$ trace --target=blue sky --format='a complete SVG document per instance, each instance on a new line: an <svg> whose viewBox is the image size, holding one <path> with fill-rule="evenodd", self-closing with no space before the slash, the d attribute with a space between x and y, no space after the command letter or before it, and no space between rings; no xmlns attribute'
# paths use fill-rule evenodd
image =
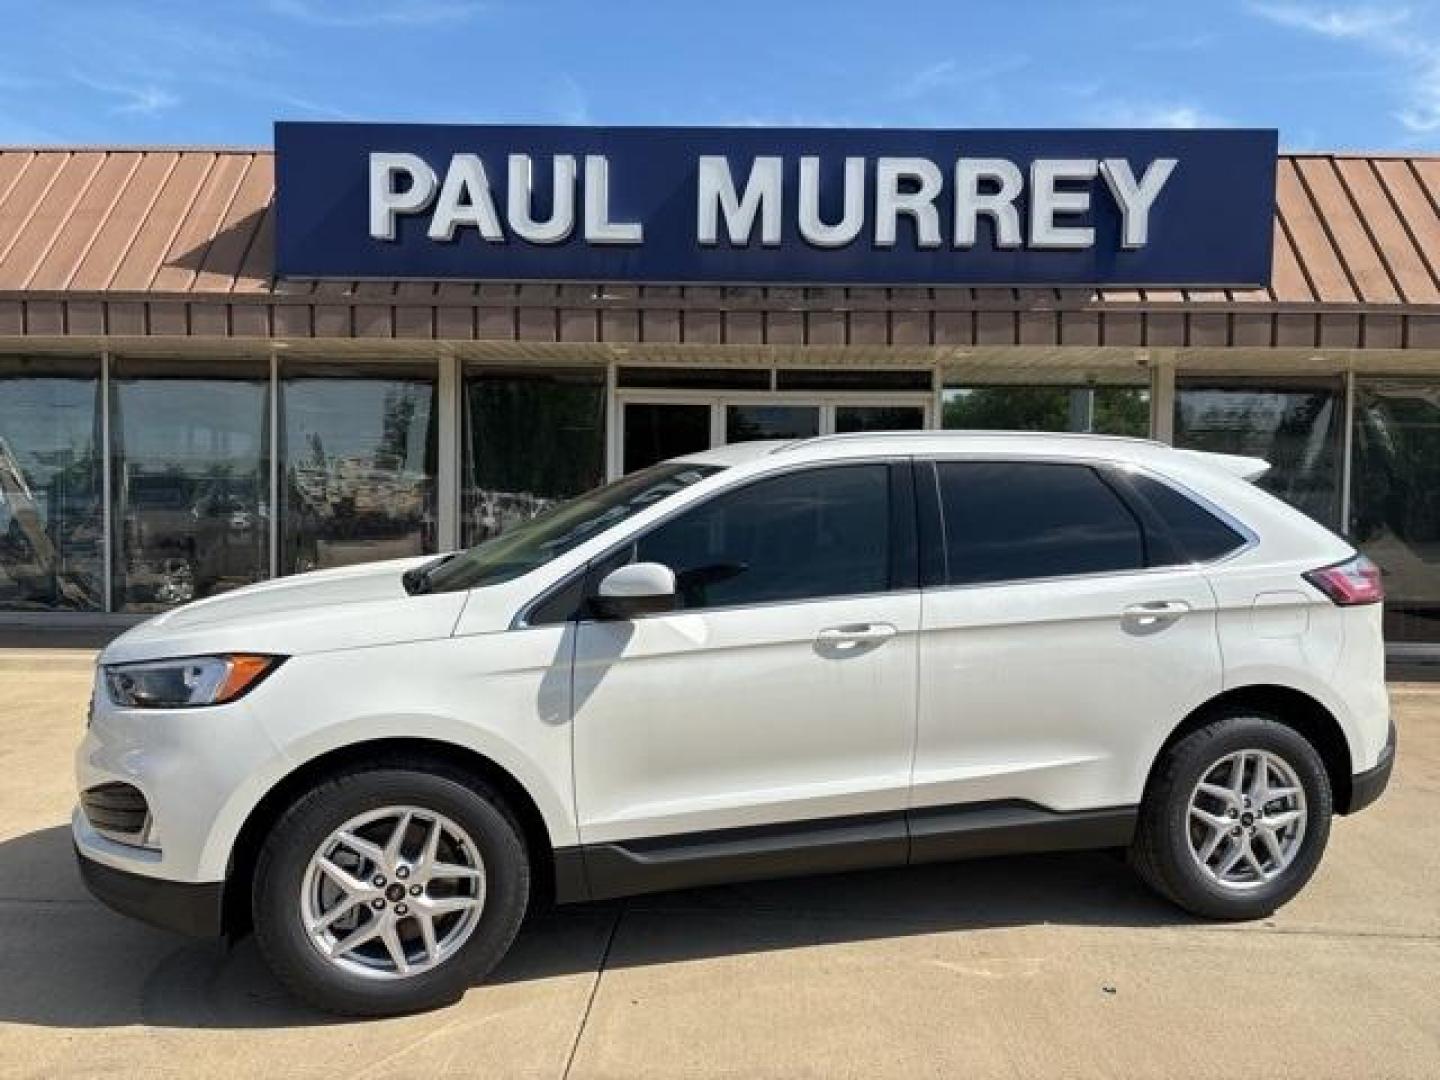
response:
<svg viewBox="0 0 1440 1080"><path fill-rule="evenodd" d="M908 0L902 3L782 0L703 2L455 0L161 0L116 2L2 0L9 33L0 61L0 144L268 144L274 119L407 120L432 122L977 127L1274 125L1288 148L1440 148L1440 0L1371 4L1270 0Z"/></svg>

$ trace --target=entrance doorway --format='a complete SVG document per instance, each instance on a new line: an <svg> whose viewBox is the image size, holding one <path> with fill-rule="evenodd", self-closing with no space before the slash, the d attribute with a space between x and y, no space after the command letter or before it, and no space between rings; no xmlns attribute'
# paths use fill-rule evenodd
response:
<svg viewBox="0 0 1440 1080"><path fill-rule="evenodd" d="M621 390L618 394L617 455L611 456L622 475L666 459L737 442L774 439L793 440L828 434L891 430L921 430L932 426L933 397L928 394L837 394L819 398L813 395L786 393L731 393L722 395L682 392Z"/></svg>

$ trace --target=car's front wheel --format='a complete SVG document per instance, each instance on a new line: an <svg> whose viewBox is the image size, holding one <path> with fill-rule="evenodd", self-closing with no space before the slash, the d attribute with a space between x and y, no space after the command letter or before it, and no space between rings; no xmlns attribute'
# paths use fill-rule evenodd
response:
<svg viewBox="0 0 1440 1080"><path fill-rule="evenodd" d="M1333 806L1331 787L1325 765L1313 745L1302 734L1273 717L1238 711L1225 713L1178 741L1159 763L1146 791L1130 856L1139 874L1158 892L1192 913L1216 919L1250 919L1266 916L1291 899L1306 884L1318 866L1328 838Z"/></svg>
<svg viewBox="0 0 1440 1080"><path fill-rule="evenodd" d="M528 903L530 872L523 837L507 807L492 791L461 775L427 768L359 767L323 781L297 800L278 820L261 849L252 886L252 916L260 949L279 979L298 996L327 1011L355 1015L384 1015L425 1009L453 1001L497 964L513 941Z"/></svg>

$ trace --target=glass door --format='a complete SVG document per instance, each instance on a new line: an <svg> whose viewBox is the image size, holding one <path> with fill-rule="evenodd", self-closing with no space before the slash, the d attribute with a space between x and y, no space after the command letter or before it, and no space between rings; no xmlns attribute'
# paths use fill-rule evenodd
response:
<svg viewBox="0 0 1440 1080"><path fill-rule="evenodd" d="M761 440L794 440L829 434L924 429L930 426L931 398L929 394L839 393L824 395L808 392L713 392L622 388L618 394L619 433L614 445L613 475L622 475L666 459L734 443Z"/></svg>

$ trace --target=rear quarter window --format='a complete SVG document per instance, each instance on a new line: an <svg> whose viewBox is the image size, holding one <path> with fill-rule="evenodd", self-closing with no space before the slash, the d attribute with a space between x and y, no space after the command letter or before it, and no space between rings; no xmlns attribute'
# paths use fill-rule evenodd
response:
<svg viewBox="0 0 1440 1080"><path fill-rule="evenodd" d="M1141 473L1131 473L1128 478L1135 491L1149 506L1164 525L1185 559L1191 562L1209 562L1236 551L1246 543L1245 536L1192 498L1167 484Z"/></svg>

